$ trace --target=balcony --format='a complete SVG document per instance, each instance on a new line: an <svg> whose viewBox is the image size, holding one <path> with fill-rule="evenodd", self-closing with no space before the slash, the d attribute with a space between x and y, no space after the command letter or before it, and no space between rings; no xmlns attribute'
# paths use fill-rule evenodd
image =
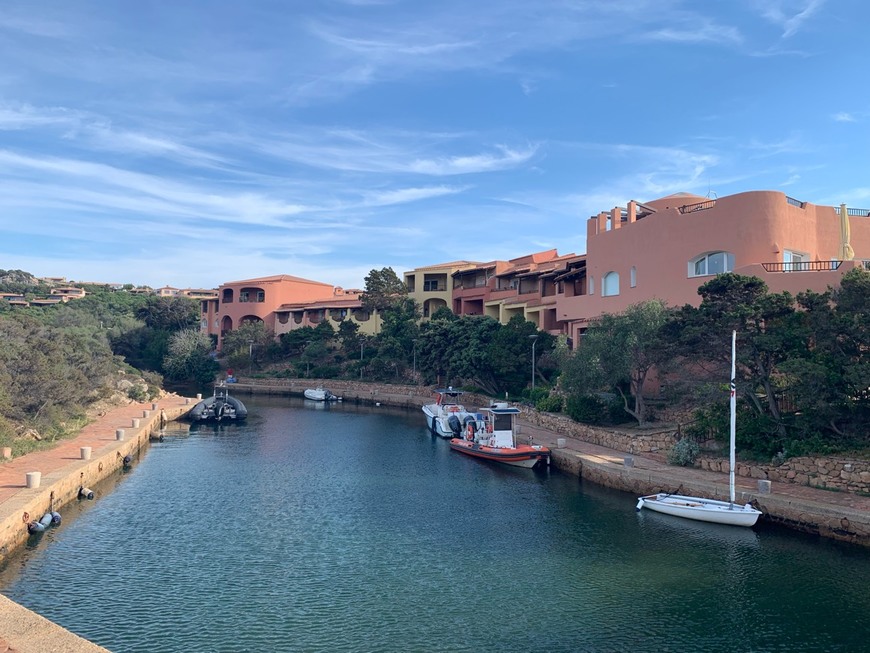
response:
<svg viewBox="0 0 870 653"><path fill-rule="evenodd" d="M831 261L810 261L761 263L766 272L826 272L838 270L842 262L837 260Z"/></svg>

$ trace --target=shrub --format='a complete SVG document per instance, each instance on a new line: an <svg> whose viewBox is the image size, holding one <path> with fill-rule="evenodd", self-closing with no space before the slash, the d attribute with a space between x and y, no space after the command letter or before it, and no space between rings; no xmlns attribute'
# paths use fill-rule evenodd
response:
<svg viewBox="0 0 870 653"><path fill-rule="evenodd" d="M551 394L540 399L536 402L535 406L538 411L547 412L561 412L564 405L564 398L560 395Z"/></svg>
<svg viewBox="0 0 870 653"><path fill-rule="evenodd" d="M585 395L583 396L570 396L566 402L566 412L572 419L578 422L590 424L602 424L607 421L608 411L607 405L598 397L593 395Z"/></svg>
<svg viewBox="0 0 870 653"><path fill-rule="evenodd" d="M700 448L698 444L694 439L688 438L683 438L675 443L674 447L667 453L667 460L670 465L689 466L693 465L699 454Z"/></svg>

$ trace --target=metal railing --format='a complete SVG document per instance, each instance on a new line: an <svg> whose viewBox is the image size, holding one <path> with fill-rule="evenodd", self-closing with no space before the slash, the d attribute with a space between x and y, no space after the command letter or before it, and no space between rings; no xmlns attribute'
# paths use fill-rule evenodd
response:
<svg viewBox="0 0 870 653"><path fill-rule="evenodd" d="M870 217L870 209L847 208L847 216L866 217Z"/></svg>
<svg viewBox="0 0 870 653"><path fill-rule="evenodd" d="M833 261L810 261L788 262L761 263L766 272L799 272L834 271L838 270L842 262L838 260Z"/></svg>
<svg viewBox="0 0 870 653"><path fill-rule="evenodd" d="M789 204L797 207L803 209L805 208L806 203L791 197L786 196L787 203Z"/></svg>
<svg viewBox="0 0 870 653"><path fill-rule="evenodd" d="M680 214L686 214L708 209L713 208L716 203L716 199L710 200L698 203L684 205L677 208Z"/></svg>

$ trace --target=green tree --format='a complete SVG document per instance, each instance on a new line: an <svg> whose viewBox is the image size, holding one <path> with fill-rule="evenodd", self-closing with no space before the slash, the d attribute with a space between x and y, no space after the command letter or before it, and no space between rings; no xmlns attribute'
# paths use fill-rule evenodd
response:
<svg viewBox="0 0 870 653"><path fill-rule="evenodd" d="M137 310L137 317L152 329L172 332L197 326L199 322L199 302L186 297L164 297L148 296L145 305Z"/></svg>
<svg viewBox="0 0 870 653"><path fill-rule="evenodd" d="M386 267L379 270L371 270L365 278L365 289L360 298L363 308L371 312L377 311L381 312L400 303L407 298L407 287L398 277L391 267Z"/></svg>
<svg viewBox="0 0 870 653"><path fill-rule="evenodd" d="M622 314L605 314L591 324L575 354L567 358L561 379L562 387L567 393L582 396L601 391L616 392L622 399L624 410L643 426L647 420L647 408L644 396L645 384L653 368L667 360L670 353L660 340L660 331L669 318L669 311L662 301L653 300L629 306Z"/></svg>
<svg viewBox="0 0 870 653"><path fill-rule="evenodd" d="M202 386L213 382L219 366L215 359L211 356L212 344L210 336L196 329L187 329L173 333L170 337L168 345L168 352L163 364L166 377L170 380L178 382L190 381Z"/></svg>
<svg viewBox="0 0 870 653"><path fill-rule="evenodd" d="M262 365L263 361L267 360L274 355L273 350L278 350L279 348L272 334L263 322L259 321L244 322L237 328L224 335L222 342L221 354L225 361L227 366L236 370L246 370L250 372Z"/></svg>

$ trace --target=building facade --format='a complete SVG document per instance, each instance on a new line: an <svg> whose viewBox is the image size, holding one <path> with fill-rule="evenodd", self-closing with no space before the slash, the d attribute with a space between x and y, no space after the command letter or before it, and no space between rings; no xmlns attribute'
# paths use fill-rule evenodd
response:
<svg viewBox="0 0 870 653"><path fill-rule="evenodd" d="M870 265L870 210L815 205L793 199L778 191L752 191L714 199L680 193L641 204L635 201L589 218L587 222L587 252L584 265L566 272L560 279L573 282L557 297L557 312L565 333L576 342L590 321L604 313L620 313L633 304L658 298L673 306L701 303L696 290L717 273L730 272L762 278L772 292L788 291L794 294L808 289L820 292L839 284L840 277L851 268Z"/></svg>
<svg viewBox="0 0 870 653"><path fill-rule="evenodd" d="M440 308L445 307L452 310L453 305L454 283L453 277L454 273L464 270L472 269L481 264L467 261L458 261L417 268L404 273L404 282L408 291L408 296L420 306L423 320L427 320Z"/></svg>

